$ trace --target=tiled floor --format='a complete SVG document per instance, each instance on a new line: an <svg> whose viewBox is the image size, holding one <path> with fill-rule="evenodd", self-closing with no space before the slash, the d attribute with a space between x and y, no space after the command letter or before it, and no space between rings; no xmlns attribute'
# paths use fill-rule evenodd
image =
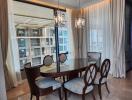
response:
<svg viewBox="0 0 132 100"><path fill-rule="evenodd" d="M113 78L110 76L109 75L108 81L108 85L111 93L109 95L107 92L104 86L103 87L102 91L103 99L104 100L132 100L132 72L129 72L126 79L119 79ZM27 81L24 82L24 83L16 88L13 89L7 92L8 98L8 100L29 100L30 94L30 93ZM59 100L57 93L59 92L43 97L41 97L41 100ZM69 94L68 99L69 100L81 100L81 97L78 96L73 94ZM100 100L98 94L97 87L95 87L94 93L96 97L96 100ZM91 95L87 95L86 98L86 100L93 100ZM35 97L32 99L35 100ZM64 98L62 99L64 100Z"/></svg>

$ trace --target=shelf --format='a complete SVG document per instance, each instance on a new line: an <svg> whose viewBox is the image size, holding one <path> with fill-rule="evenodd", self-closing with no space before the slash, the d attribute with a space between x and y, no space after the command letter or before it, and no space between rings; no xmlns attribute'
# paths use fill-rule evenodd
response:
<svg viewBox="0 0 132 100"><path fill-rule="evenodd" d="M25 39L29 39L34 38L32 39L36 38L34 39L38 38L42 39L51 38L56 38L54 37L46 37L40 36L36 37L26 36L19 36L15 37L18 39L21 38Z"/></svg>
<svg viewBox="0 0 132 100"><path fill-rule="evenodd" d="M27 49L27 47L18 47L20 51L20 49Z"/></svg>
<svg viewBox="0 0 132 100"><path fill-rule="evenodd" d="M55 47L55 45L43 45L40 47L49 48Z"/></svg>
<svg viewBox="0 0 132 100"><path fill-rule="evenodd" d="M32 60L34 58L38 58L42 56L40 55L36 56L32 56Z"/></svg>
<svg viewBox="0 0 132 100"><path fill-rule="evenodd" d="M27 59L27 57L23 57L18 59L23 60Z"/></svg>
<svg viewBox="0 0 132 100"><path fill-rule="evenodd" d="M42 47L40 46L31 46L31 49L40 48Z"/></svg>
<svg viewBox="0 0 132 100"><path fill-rule="evenodd" d="M28 61L30 61L33 67L34 66L39 65L43 63L42 61L45 56L48 55L53 55L54 62L56 58L55 39L55 32L54 27L50 27L44 28L39 29L30 27L24 27L22 28L17 28L18 30L17 29L17 34L16 38L18 41L17 40L19 47L18 45L19 55L20 55L19 58L21 69L23 69L23 65ZM62 32L67 33L64 29L58 29ZM62 34L62 38L64 35L65 34Z"/></svg>

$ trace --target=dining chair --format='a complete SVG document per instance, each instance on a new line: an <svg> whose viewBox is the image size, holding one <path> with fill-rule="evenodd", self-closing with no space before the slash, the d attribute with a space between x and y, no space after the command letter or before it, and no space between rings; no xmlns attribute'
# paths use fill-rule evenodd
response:
<svg viewBox="0 0 132 100"><path fill-rule="evenodd" d="M101 53L99 52L87 52L87 54L88 60L93 61L91 60L96 61L96 63L98 70L101 68L99 68L101 64Z"/></svg>
<svg viewBox="0 0 132 100"><path fill-rule="evenodd" d="M64 52L66 53L60 53L59 55L59 59L60 63L64 63L67 59L67 56L68 52Z"/></svg>
<svg viewBox="0 0 132 100"><path fill-rule="evenodd" d="M97 68L95 64L92 64L90 65L86 68L84 77L81 77L75 78L64 83L63 86L64 91L65 95L65 100L67 100L67 91L77 94L82 96L82 100L85 100L85 95L89 93L91 93L94 100L95 100L95 97L93 92L94 88L94 81L96 76L97 70Z"/></svg>
<svg viewBox="0 0 132 100"><path fill-rule="evenodd" d="M30 88L31 94L30 100L32 100L32 97L35 96L36 96L36 100L39 100L39 97L42 96L47 95L53 92L58 90L59 94L59 99L61 100L61 83L60 83L57 81L51 78L47 78L41 77L40 79L40 67L36 66L38 67L31 67L31 63L28 63L24 65L25 70L28 82Z"/></svg>
<svg viewBox="0 0 132 100"><path fill-rule="evenodd" d="M53 56L51 55L46 55L43 60L43 65L48 66L52 65L53 61L54 63Z"/></svg>
<svg viewBox="0 0 132 100"><path fill-rule="evenodd" d="M99 73L98 71L94 84L97 85L98 85L98 89L100 98L102 100L101 86L105 84L106 88L109 94L110 92L108 88L107 82L107 78L110 68L110 60L109 59L105 59L102 64L101 67L101 69Z"/></svg>

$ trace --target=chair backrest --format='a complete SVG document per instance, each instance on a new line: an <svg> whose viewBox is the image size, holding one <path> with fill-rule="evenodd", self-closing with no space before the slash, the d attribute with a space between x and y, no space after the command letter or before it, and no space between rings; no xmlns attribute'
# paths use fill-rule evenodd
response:
<svg viewBox="0 0 132 100"><path fill-rule="evenodd" d="M53 62L53 56L49 55L46 55L43 60L43 64L46 66L50 66Z"/></svg>
<svg viewBox="0 0 132 100"><path fill-rule="evenodd" d="M100 75L101 73L101 78L107 78L110 68L110 59L105 59L102 64L101 66Z"/></svg>
<svg viewBox="0 0 132 100"><path fill-rule="evenodd" d="M67 59L67 56L68 52L64 53L60 53L59 55L59 59L60 63L64 63Z"/></svg>
<svg viewBox="0 0 132 100"><path fill-rule="evenodd" d="M87 55L88 59L91 60L96 60L96 64L98 68L100 67L101 63L101 53L99 52L88 52Z"/></svg>
<svg viewBox="0 0 132 100"><path fill-rule="evenodd" d="M31 63L28 63L24 65L24 67L26 74L29 85L31 93L35 94L38 93L38 89L35 83L35 79L40 76L40 67L31 67Z"/></svg>
<svg viewBox="0 0 132 100"><path fill-rule="evenodd" d="M84 75L84 79L85 85L86 87L94 84L94 81L96 77L97 72L97 68L96 64L90 64L87 68Z"/></svg>

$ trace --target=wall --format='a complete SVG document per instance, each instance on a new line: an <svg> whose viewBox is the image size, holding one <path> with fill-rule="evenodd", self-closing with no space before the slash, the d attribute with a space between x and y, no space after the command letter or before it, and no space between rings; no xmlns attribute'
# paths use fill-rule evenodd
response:
<svg viewBox="0 0 132 100"><path fill-rule="evenodd" d="M125 16L125 35L126 33L125 41L126 39L125 45L125 49L126 63L126 71L128 71L132 69L132 55L131 57L132 53L131 50L132 52L131 44L132 46L131 42L132 38L131 37L132 31L131 26L132 28L132 5L130 5L127 3L126 2Z"/></svg>

